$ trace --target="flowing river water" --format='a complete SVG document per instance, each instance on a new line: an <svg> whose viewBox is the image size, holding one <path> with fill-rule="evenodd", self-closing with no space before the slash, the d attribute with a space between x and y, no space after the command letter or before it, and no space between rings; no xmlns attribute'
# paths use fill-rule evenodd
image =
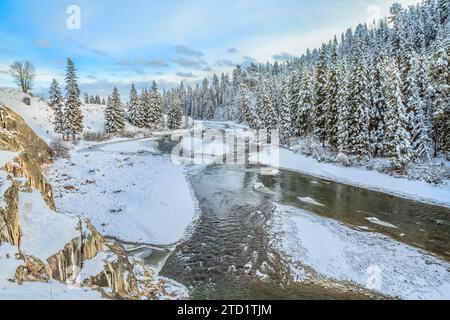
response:
<svg viewBox="0 0 450 320"><path fill-rule="evenodd" d="M282 256L270 246L271 236L269 231L275 202L307 210L319 216L335 219L350 227L384 234L396 240L425 250L450 262L450 209L426 204L374 191L333 182L295 172L281 170L276 174L266 174L257 165L217 165L211 164L200 170L193 170L189 180L199 204L200 214L190 236L173 249L141 247L135 250L147 263L160 269L160 274L180 282L188 288L193 299L336 299L371 298L379 296L350 284L337 283L321 277L301 283L292 282L291 273ZM159 143L161 152L169 152L173 145L166 136ZM320 206L298 199L306 197L321 204ZM265 185L262 190L254 187L257 182ZM260 276L260 270L265 270L266 277Z"/></svg>

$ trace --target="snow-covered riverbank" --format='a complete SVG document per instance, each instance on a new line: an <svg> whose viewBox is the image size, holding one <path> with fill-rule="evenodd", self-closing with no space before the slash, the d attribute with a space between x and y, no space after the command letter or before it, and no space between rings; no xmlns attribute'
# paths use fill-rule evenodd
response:
<svg viewBox="0 0 450 320"><path fill-rule="evenodd" d="M70 160L61 159L48 169L49 178L54 188L55 200L59 211L83 216L89 218L96 228L104 234L126 242L162 245L174 244L182 239L188 226L192 224L196 216L197 208L185 175L184 167L171 162L169 157L151 154L157 150L153 139L147 139L140 141L133 140L101 145L97 148L90 143L91 148L81 144L72 150Z"/></svg>
<svg viewBox="0 0 450 320"><path fill-rule="evenodd" d="M426 252L396 241L382 234L355 230L345 226L335 220L318 216L308 211L287 206L277 204L270 228L273 238L272 245L284 255L294 273L298 275L296 280L301 281L307 274L304 269L306 265L319 274L334 280L351 282L368 289L372 289L386 295L403 299L450 299L450 264L433 256Z"/></svg>

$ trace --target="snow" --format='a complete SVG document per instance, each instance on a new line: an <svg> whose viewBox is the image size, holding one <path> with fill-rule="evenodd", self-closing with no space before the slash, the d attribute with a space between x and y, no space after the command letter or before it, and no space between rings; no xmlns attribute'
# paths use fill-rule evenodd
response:
<svg viewBox="0 0 450 320"><path fill-rule="evenodd" d="M45 202L39 192L35 190L31 193L19 192L19 221L21 229L21 241L20 246L21 250L27 254L38 258L43 261L59 252L72 240L80 236L80 231L77 229L79 225L79 219L73 216L58 214L51 210Z"/></svg>
<svg viewBox="0 0 450 320"><path fill-rule="evenodd" d="M310 204L318 206L324 206L324 205L318 202L312 198L310 197L298 197L299 201L304 202L302 203Z"/></svg>
<svg viewBox="0 0 450 320"><path fill-rule="evenodd" d="M259 192L268 194L273 195L277 195L277 193L264 186L264 184L260 182L255 182L253 186L253 188L254 190Z"/></svg>
<svg viewBox="0 0 450 320"><path fill-rule="evenodd" d="M99 252L95 257L89 260L85 260L78 276L82 280L88 279L95 276L99 275L102 271L104 271L105 262L108 258L108 256L106 252Z"/></svg>
<svg viewBox="0 0 450 320"><path fill-rule="evenodd" d="M34 97L31 98L31 105L29 106L23 103L22 100L25 96L30 97L30 96L14 89L6 88L0 88L0 106L4 105L20 115L25 121L36 133L39 136L47 142L51 141L55 135L52 128L53 116L53 111L47 103L38 98Z"/></svg>
<svg viewBox="0 0 450 320"><path fill-rule="evenodd" d="M105 129L104 112L106 106L102 105L94 104L82 104L81 109L83 116L84 131L97 132L104 132Z"/></svg>
<svg viewBox="0 0 450 320"><path fill-rule="evenodd" d="M52 280L47 283L43 282L25 282L20 285L16 283L12 283L8 281L0 281L0 299L5 300L102 300L107 298L102 297L101 293L86 287L79 287L69 286Z"/></svg>
<svg viewBox="0 0 450 320"><path fill-rule="evenodd" d="M287 257L292 269L296 272L301 272L301 265L310 267L323 276L340 281L348 281L369 289L373 289L386 295L403 299L450 299L450 264L431 255L426 252L396 241L384 235L355 230L341 224L337 221L319 216L304 210L277 204L274 215L274 219L270 226L272 235L276 239L271 243Z"/></svg>
<svg viewBox="0 0 450 320"><path fill-rule="evenodd" d="M20 285L17 283L9 281L13 279L17 268L25 262L15 258L18 251L17 247L11 245L3 242L0 246L0 299L5 300L42 300L61 299L70 300L93 299L102 299L101 294L88 288L78 288L70 286L54 281L48 283L42 282L25 282Z"/></svg>
<svg viewBox="0 0 450 320"><path fill-rule="evenodd" d="M13 279L15 275L15 272L18 267L23 264L23 260L16 259L15 255L18 253L18 248L7 243L2 243L0 246L0 283L9 279Z"/></svg>
<svg viewBox="0 0 450 320"><path fill-rule="evenodd" d="M72 151L70 160L59 159L48 171L49 178L54 187L55 199L58 209L63 212L87 217L101 233L127 242L165 245L177 243L182 239L188 226L192 224L197 212L190 186L186 179L184 167L171 162L169 156L153 155L154 147L153 139L123 141L116 143L95 145L81 144ZM135 152L143 150L148 152Z"/></svg>
<svg viewBox="0 0 450 320"><path fill-rule="evenodd" d="M392 224L388 223L384 221L382 221L375 217L369 217L365 219L374 224L375 224L386 227L393 228L398 228L398 227Z"/></svg>
<svg viewBox="0 0 450 320"><path fill-rule="evenodd" d="M6 178L8 178L8 174L4 171L0 171L0 208L4 208L5 207L4 196L5 192L10 188L12 184L10 180Z"/></svg>
<svg viewBox="0 0 450 320"><path fill-rule="evenodd" d="M158 149L158 141L154 138L149 138L147 139L128 140L122 142L112 143L108 143L103 146L100 146L99 149L105 152L120 153L134 153L143 151L148 152L155 154L159 154L160 152Z"/></svg>
<svg viewBox="0 0 450 320"><path fill-rule="evenodd" d="M0 167L2 167L13 160L17 157L19 156L19 152L12 152L8 151L0 150Z"/></svg>
<svg viewBox="0 0 450 320"><path fill-rule="evenodd" d="M254 162L258 162L265 165L272 165L277 168L301 172L310 175L338 182L383 192L423 202L431 203L450 207L450 185L435 186L422 181L409 180L404 178L397 178L375 171L370 171L366 169L353 167L346 167L330 163L321 163L314 159L280 147L279 152L279 159L273 160L270 153L250 154L250 160Z"/></svg>

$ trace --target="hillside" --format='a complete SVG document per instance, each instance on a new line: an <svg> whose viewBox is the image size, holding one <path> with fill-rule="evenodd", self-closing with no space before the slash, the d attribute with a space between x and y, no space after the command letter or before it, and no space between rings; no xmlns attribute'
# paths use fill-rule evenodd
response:
<svg viewBox="0 0 450 320"><path fill-rule="evenodd" d="M40 137L48 143L58 136L54 132L52 123L54 118L52 110L46 101L43 101L39 98L30 96L12 88L0 88L0 106L3 105L7 106L22 117L25 121L33 130ZM81 108L84 115L84 121L85 131L98 132L104 131L104 106L95 104L83 104ZM22 101L24 97L30 97L31 101L31 105L29 106Z"/></svg>
<svg viewBox="0 0 450 320"><path fill-rule="evenodd" d="M139 259L128 254L119 242L105 239L86 218L55 212L55 207L52 187L42 172L41 167L52 163L53 153L44 140L50 141L54 136L48 125L51 120L51 112L45 103L36 98L32 98L32 106L27 106L21 102L22 95L12 90L1 89L1 103L7 103L20 113L20 116L6 106L0 107L0 164L2 168L0 172L0 298L11 299L93 299L110 298L133 299L149 299L185 297L187 293L183 287L166 279L160 278ZM99 127L99 118L92 116L89 124ZM37 131L43 140L33 130Z"/></svg>

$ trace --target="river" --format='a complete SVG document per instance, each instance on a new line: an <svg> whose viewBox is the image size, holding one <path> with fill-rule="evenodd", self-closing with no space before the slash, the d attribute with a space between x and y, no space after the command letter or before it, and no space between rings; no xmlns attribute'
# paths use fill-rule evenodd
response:
<svg viewBox="0 0 450 320"><path fill-rule="evenodd" d="M218 165L212 164L192 171L189 178L200 208L200 216L190 236L172 250L154 248L142 248L135 250L147 263L160 269L160 274L178 281L188 288L193 299L338 299L383 298L379 295L349 283L338 283L320 276L302 283L294 282L290 271L282 256L271 245L269 227L272 222L274 202L307 210L319 216L334 219L351 228L384 234L395 240L427 251L450 262L450 209L426 204L356 187L345 185L295 172L280 170L275 174L265 174L258 165ZM168 137L162 137L159 145L162 152L169 152L172 146ZM265 277L259 274L263 268L267 272Z"/></svg>

